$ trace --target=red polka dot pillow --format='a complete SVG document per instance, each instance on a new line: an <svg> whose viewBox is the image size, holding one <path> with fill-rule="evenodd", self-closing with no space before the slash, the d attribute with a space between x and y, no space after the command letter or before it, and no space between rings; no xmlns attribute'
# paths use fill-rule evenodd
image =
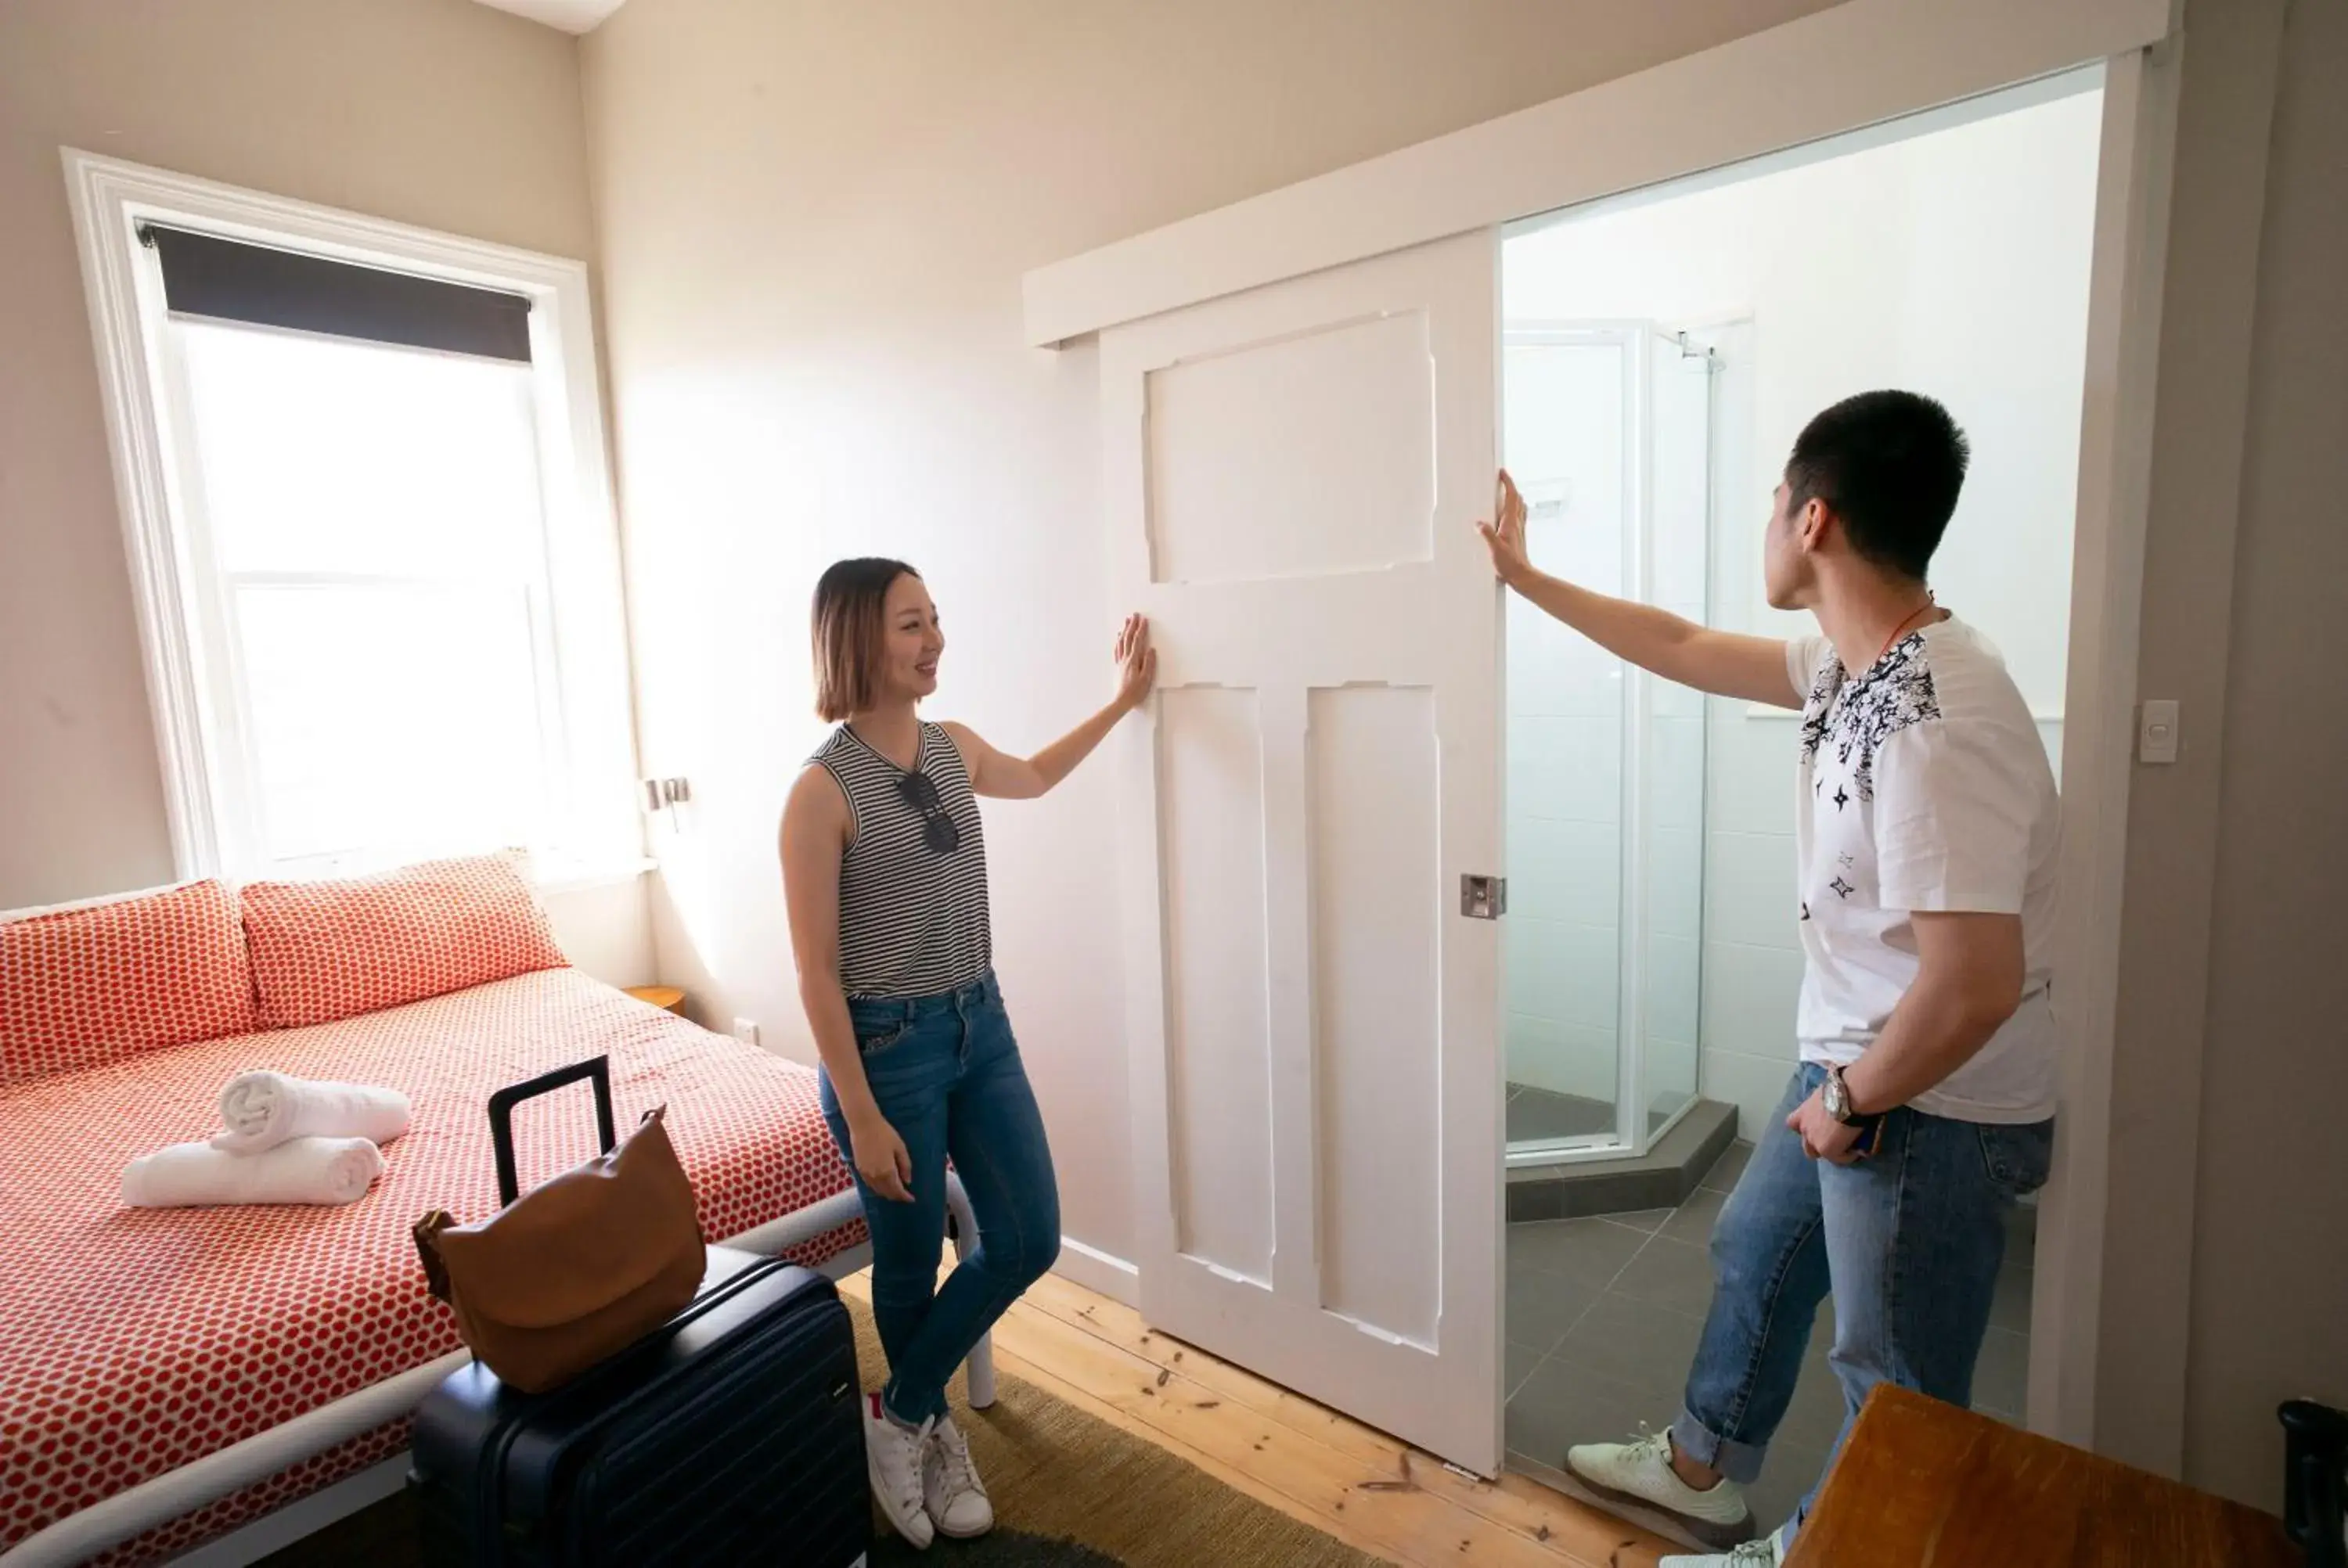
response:
<svg viewBox="0 0 2348 1568"><path fill-rule="evenodd" d="M0 916L0 1084L96 1066L133 1053L251 1031L257 1027L252 983L234 896L218 881L207 880L150 893Z"/></svg>
<svg viewBox="0 0 2348 1568"><path fill-rule="evenodd" d="M372 878L298 883L255 882L242 888L243 917L263 1027L283 1028L322 1023L470 988L511 976L567 966L545 916L516 865L506 857L484 856L426 863Z"/></svg>

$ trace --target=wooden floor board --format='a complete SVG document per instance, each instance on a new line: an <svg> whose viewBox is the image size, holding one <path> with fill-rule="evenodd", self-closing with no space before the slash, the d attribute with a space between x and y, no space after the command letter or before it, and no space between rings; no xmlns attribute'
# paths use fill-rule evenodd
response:
<svg viewBox="0 0 2348 1568"><path fill-rule="evenodd" d="M1133 1310L1056 1276L1045 1279L1004 1317L995 1335L1004 1370L1183 1458L1244 1492L1368 1552L1412 1568L1468 1563L1497 1568L1652 1568L1665 1542L1520 1477L1488 1483L1458 1474L1425 1453L1148 1327ZM858 1276L842 1288L867 1296L865 1279Z"/></svg>

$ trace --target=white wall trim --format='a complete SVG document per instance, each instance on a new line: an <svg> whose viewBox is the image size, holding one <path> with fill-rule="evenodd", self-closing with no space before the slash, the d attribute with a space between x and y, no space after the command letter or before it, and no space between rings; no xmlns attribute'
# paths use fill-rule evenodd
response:
<svg viewBox="0 0 2348 1568"><path fill-rule="evenodd" d="M2153 44L2171 31L2171 0L1850 0L1733 42L1032 271L1024 279L1026 342L1055 347L1104 328L1212 298L1696 173L2042 77Z"/></svg>
<svg viewBox="0 0 2348 1568"><path fill-rule="evenodd" d="M1138 1270L1135 1264L1064 1235L1061 1253L1053 1271L1070 1281L1138 1311L1139 1305Z"/></svg>
<svg viewBox="0 0 2348 1568"><path fill-rule="evenodd" d="M2133 747L2133 701L2138 691L2183 700L2188 745L2176 764L2145 770L2127 794L2126 815L2106 805L2093 824L2099 866L2127 897L2082 933L2116 978L2089 999L2113 1005L2090 1039L2103 1052L2081 1061L2098 1074L2079 1093L2101 1144L2096 1322L2115 1328L2097 1341L2090 1440L2097 1451L2171 1478L2186 1475L2193 1408L2188 1373L2197 1337L2194 1289L2203 1088L2213 1053L2209 1001L2229 685L2228 666L2248 426L2252 409L2261 221L2287 22L2284 5L2247 5L2187 38L2147 70L2147 94L2191 59L2190 142L2176 172L2196 226L2216 225L2233 241L2215 250L2199 243L2165 261L2147 308L2157 322L2131 338L2137 352L2158 354L2163 374L2156 424L2151 371L2145 371L2137 469L2132 612L2163 635L2131 644L2129 702L2097 709L2118 747ZM2177 319L2161 314L2171 283L2192 308ZM2171 195L2166 169L2157 190L2168 232ZM2120 769L2131 771L2126 749L2113 754Z"/></svg>
<svg viewBox="0 0 2348 1568"><path fill-rule="evenodd" d="M405 1485L411 1457L407 1450L320 1491L300 1498L192 1551L171 1559L171 1568L245 1568L375 1503L396 1494Z"/></svg>
<svg viewBox="0 0 2348 1568"><path fill-rule="evenodd" d="M2066 726L2063 782L2066 830L2061 854L2057 1016L2062 1036L2061 1129L2054 1177L2041 1197L2028 1408L2033 1429L2082 1447L2094 1444L2123 900L2157 362L2178 104L2177 50L2117 58L2107 77L2095 230L2065 712L2083 715L2079 726Z"/></svg>
<svg viewBox="0 0 2348 1568"><path fill-rule="evenodd" d="M587 752L594 777L610 773L609 798L574 804L572 815L592 816L600 836L640 856L643 839L633 804L634 746L624 630L592 659L572 657L591 641L576 630L605 621L624 628L616 520L606 456L589 278L584 262L418 228L67 149L60 149L85 281L175 858L181 879L223 871L221 763L210 739L182 534L173 524L175 475L157 397L160 347L146 323L160 315L139 257L138 225L151 220L263 243L294 241L314 254L525 294L532 301L532 364L561 388L561 411L541 424L541 440L569 461L546 467L550 566L566 585L552 611L565 647L562 704L575 753ZM622 695L614 714L579 696L616 681Z"/></svg>

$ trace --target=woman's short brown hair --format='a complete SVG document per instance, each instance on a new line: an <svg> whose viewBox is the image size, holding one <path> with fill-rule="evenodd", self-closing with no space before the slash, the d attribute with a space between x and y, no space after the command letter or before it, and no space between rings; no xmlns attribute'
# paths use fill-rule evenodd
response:
<svg viewBox="0 0 2348 1568"><path fill-rule="evenodd" d="M870 709L877 702L886 596L899 577L921 575L902 561L879 558L860 558L838 562L826 570L816 588L812 608L812 644L818 715L826 722L837 723Z"/></svg>

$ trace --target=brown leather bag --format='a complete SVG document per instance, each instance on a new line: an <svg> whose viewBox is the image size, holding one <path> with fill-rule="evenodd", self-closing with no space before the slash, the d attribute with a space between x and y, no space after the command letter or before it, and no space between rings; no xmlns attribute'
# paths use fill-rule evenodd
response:
<svg viewBox="0 0 2348 1568"><path fill-rule="evenodd" d="M503 1209L487 1220L459 1226L445 1210L427 1214L412 1229L432 1294L452 1306L465 1344L503 1383L533 1394L555 1387L625 1348L680 1311L694 1298L705 1273L705 1256L693 1191L664 1125L664 1108L654 1108L615 1150L606 1058L600 1057L493 1095L490 1110ZM603 1154L519 1196L510 1128L514 1103L582 1078L593 1079Z"/></svg>

